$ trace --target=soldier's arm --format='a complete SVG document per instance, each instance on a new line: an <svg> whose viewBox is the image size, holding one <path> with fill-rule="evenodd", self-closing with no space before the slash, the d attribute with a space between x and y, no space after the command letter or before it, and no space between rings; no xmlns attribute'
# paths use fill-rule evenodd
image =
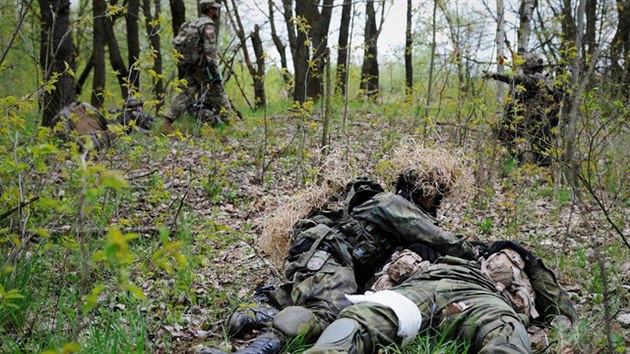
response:
<svg viewBox="0 0 630 354"><path fill-rule="evenodd" d="M217 44L218 39L217 36L217 30L215 24L207 24L203 29L203 51L206 62L211 74L218 79L220 76L218 63Z"/></svg>
<svg viewBox="0 0 630 354"><path fill-rule="evenodd" d="M513 75L501 74L494 72L485 72L483 75L484 78L497 80L505 83L517 85L524 85L527 89L534 88L538 84L538 80L534 77L527 75Z"/></svg>
<svg viewBox="0 0 630 354"><path fill-rule="evenodd" d="M573 324L576 319L576 312L573 304L567 292L559 285L553 272L545 266L541 259L537 258L527 263L524 270L528 276L536 295L536 308L546 320L549 316L558 315L563 315L570 319Z"/></svg>
<svg viewBox="0 0 630 354"><path fill-rule="evenodd" d="M380 193L366 202L354 208L352 213L355 218L368 221L390 234L397 235L404 246L419 242L427 244L443 254L469 259L475 259L475 253L471 245L463 239L434 225L430 217L409 201L397 195L390 193Z"/></svg>

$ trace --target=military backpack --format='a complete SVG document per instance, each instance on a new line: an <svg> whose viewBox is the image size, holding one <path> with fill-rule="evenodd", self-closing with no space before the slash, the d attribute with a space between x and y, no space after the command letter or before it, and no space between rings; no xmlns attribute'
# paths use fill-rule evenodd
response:
<svg viewBox="0 0 630 354"><path fill-rule="evenodd" d="M182 25L177 35L173 40L173 48L183 57L179 59L179 65L190 66L198 65L202 63L203 54L202 31L204 26L215 23L210 18L202 17L191 22L187 22Z"/></svg>

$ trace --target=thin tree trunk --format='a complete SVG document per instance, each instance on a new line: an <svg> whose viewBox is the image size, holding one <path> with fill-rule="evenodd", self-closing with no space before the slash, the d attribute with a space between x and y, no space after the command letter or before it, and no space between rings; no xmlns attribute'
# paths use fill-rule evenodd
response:
<svg viewBox="0 0 630 354"><path fill-rule="evenodd" d="M49 91L45 90L40 99L40 108L43 112L43 125L49 127L56 125L55 117L61 109L75 100L76 92L74 77L68 72L67 67L73 68L73 46L71 38L70 19L70 0L39 0L42 20L40 35L40 62L44 75L44 80L49 81L52 77L56 76L53 90Z"/></svg>
<svg viewBox="0 0 630 354"><path fill-rule="evenodd" d="M503 0L496 0L497 20L496 44L497 50L497 72L500 76L505 74L505 69L503 63L506 57L505 54L505 17L504 4ZM503 111L502 105L505 95L505 83L499 80L495 80L496 84L496 100L499 105L501 112Z"/></svg>
<svg viewBox="0 0 630 354"><path fill-rule="evenodd" d="M160 27L160 23L154 23L154 17L151 11L151 0L143 0L143 10L145 18L148 38L154 57L153 69L156 74L153 78L153 84L155 97L159 102L155 109L159 111L163 103L165 92L164 83L162 78L163 68L161 48ZM161 8L161 4L160 0L154 0L154 9L156 16L160 14Z"/></svg>
<svg viewBox="0 0 630 354"><path fill-rule="evenodd" d="M93 53L91 58L93 66L93 77L91 97L91 104L100 109L104 103L104 98L103 94L106 88L105 53L106 42L105 33L106 20L105 15L107 9L105 3L101 1L94 1L93 6L94 27L93 38Z"/></svg>
<svg viewBox="0 0 630 354"><path fill-rule="evenodd" d="M115 71L121 90L121 95L124 100L128 97L128 88L127 81L129 77L129 72L122 57L113 27L114 23L114 18L105 15L106 20L105 27L105 31L110 61L113 69ZM105 0L94 0L94 3L99 2L105 5Z"/></svg>
<svg viewBox="0 0 630 354"><path fill-rule="evenodd" d="M350 23L353 4L352 0L344 0L342 10L340 26L340 31L338 41L337 71L336 80L336 94L345 95L346 91L347 71L349 47L348 46Z"/></svg>
<svg viewBox="0 0 630 354"><path fill-rule="evenodd" d="M173 38L177 36L182 25L185 21L185 13L186 15L184 0L169 0L170 10L171 10L172 22ZM184 73L182 68L178 66L178 77L179 79L183 78ZM160 15L156 12L156 16Z"/></svg>
<svg viewBox="0 0 630 354"><path fill-rule="evenodd" d="M139 31L138 20L139 14L140 0L127 0L127 12L125 17L127 30L128 62L129 74L130 72L129 81L129 89L132 93L132 94L138 91L140 86L140 73L139 66L140 52Z"/></svg>
<svg viewBox="0 0 630 354"><path fill-rule="evenodd" d="M288 65L286 53L286 46L278 35L277 30L275 25L274 6L273 0L268 0L269 15L269 19L272 39L275 45L280 57L281 70L284 83L288 87L290 86L292 79L290 74L288 70Z"/></svg>
<svg viewBox="0 0 630 354"><path fill-rule="evenodd" d="M575 158L575 149L576 131L579 108L579 103L581 91L578 89L582 77L581 69L583 66L583 60L582 51L578 50L577 55L573 62L572 69L572 75L571 86L574 93L570 97L571 101L566 119L566 132L564 136L564 146L565 146L563 159L568 169L567 173L572 177L572 181L577 185L577 178L575 174L578 169L578 164ZM586 0L580 0L578 7L577 24L576 35L574 41L576 48L582 48L582 35L584 28L584 20Z"/></svg>
<svg viewBox="0 0 630 354"><path fill-rule="evenodd" d="M520 21L519 25L518 38L518 44L517 53L521 55L528 51L528 49L531 31L531 23L533 16L533 12L537 4L537 0L522 0L521 5L519 12Z"/></svg>
<svg viewBox="0 0 630 354"><path fill-rule="evenodd" d="M253 81L256 108L264 107L266 104L266 98L264 88L264 58L262 44L259 35L259 25L254 26L256 29L252 35L258 36L257 40L252 37L252 42L254 46L255 56L256 54L256 50L260 50L260 57L257 57L257 63L258 69L255 68L250 57L249 50L247 44L247 38L245 35L243 26L238 8L235 0L232 0L232 9L228 9L226 13L240 42L241 51L243 55L243 60ZM257 44L261 47L256 48Z"/></svg>
<svg viewBox="0 0 630 354"><path fill-rule="evenodd" d="M361 73L361 89L365 91L368 99L373 100L377 98L379 93L379 80L378 57L377 40L378 42L378 34L376 22L376 14L374 6L375 0L368 0L366 3L366 21L364 39L364 55Z"/></svg>
<svg viewBox="0 0 630 354"><path fill-rule="evenodd" d="M425 117L429 117L429 111L431 103L432 95L433 77L434 65L435 49L436 45L437 19L437 5L438 0L434 0L433 8L432 23L432 37L430 57L429 76L427 90ZM425 137L427 132L427 123L425 120L424 129Z"/></svg>
<svg viewBox="0 0 630 354"><path fill-rule="evenodd" d="M405 39L406 37L405 46L405 81L406 95L410 97L413 93L413 70L412 53L413 49L412 28L412 0L407 0L406 24Z"/></svg>
<svg viewBox="0 0 630 354"><path fill-rule="evenodd" d="M256 72L254 78L254 90L256 101L256 108L262 108L266 106L265 79L265 55L260 34L260 27L256 24L254 30L251 35L251 40L254 54L256 58Z"/></svg>
<svg viewBox="0 0 630 354"><path fill-rule="evenodd" d="M597 0L587 0L585 9L586 13L586 28L585 41L588 48L588 52L591 56L594 52L596 47L596 34L597 12Z"/></svg>

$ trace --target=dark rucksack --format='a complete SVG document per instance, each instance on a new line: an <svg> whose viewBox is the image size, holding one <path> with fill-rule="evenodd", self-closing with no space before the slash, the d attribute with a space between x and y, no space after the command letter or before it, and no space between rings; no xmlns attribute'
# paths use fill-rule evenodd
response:
<svg viewBox="0 0 630 354"><path fill-rule="evenodd" d="M182 24L177 36L173 40L173 47L183 58L179 58L179 65L199 65L202 61L203 56L202 41L202 30L206 25L215 23L210 18L206 17L202 17L193 21Z"/></svg>

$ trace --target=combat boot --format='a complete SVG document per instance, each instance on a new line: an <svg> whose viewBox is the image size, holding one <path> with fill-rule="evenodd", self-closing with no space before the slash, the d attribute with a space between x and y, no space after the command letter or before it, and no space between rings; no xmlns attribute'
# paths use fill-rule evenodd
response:
<svg viewBox="0 0 630 354"><path fill-rule="evenodd" d="M246 347L234 352L238 354L279 354L285 343L285 338L281 333L273 329L269 329L259 336ZM209 348L211 349L206 349L200 352L200 354L225 354L227 353L215 348Z"/></svg>
<svg viewBox="0 0 630 354"><path fill-rule="evenodd" d="M172 125L173 121L171 118L167 117L165 117L164 122L161 128L161 132L166 135L172 134L174 131L174 129Z"/></svg>
<svg viewBox="0 0 630 354"><path fill-rule="evenodd" d="M231 338L239 338L253 330L259 330L269 325L279 310L263 305L258 305L258 306L248 309L242 312L236 312L232 314L228 321L228 332Z"/></svg>

